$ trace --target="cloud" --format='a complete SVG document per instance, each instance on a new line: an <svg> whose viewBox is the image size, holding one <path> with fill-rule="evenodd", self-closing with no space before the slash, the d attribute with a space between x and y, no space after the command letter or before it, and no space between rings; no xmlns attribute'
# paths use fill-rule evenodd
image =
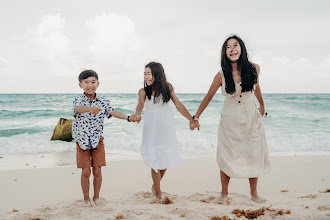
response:
<svg viewBox="0 0 330 220"><path fill-rule="evenodd" d="M287 93L289 92L294 93L306 93L310 92L319 93L324 93L329 92L327 83L330 79L330 54L327 56L316 61L306 57L299 57L293 58L289 56L272 54L272 52L262 51L253 56L252 59L261 66L261 73L260 77L263 89L264 92Z"/></svg>
<svg viewBox="0 0 330 220"><path fill-rule="evenodd" d="M123 16L114 14L104 14L102 15L98 15L86 22L87 29L85 33L89 33L89 38L90 42L89 45L90 55L89 63L101 72L106 73L106 79L118 79L123 77L123 73L127 72L129 68L130 62L134 61L136 56L135 52L140 48L142 43L135 31L135 25L131 19L127 16Z"/></svg>

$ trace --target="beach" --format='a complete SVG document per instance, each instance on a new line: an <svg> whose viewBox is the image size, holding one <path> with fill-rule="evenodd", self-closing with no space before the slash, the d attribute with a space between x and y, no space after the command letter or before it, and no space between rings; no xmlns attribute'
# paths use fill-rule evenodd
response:
<svg viewBox="0 0 330 220"><path fill-rule="evenodd" d="M217 204L215 199L219 196L221 188L219 174L219 169L214 158L182 159L179 165L169 168L161 184L164 197L168 197L171 204L165 204L157 203L150 190L152 182L150 175L150 168L144 165L143 160L127 160L113 161L107 156L107 166L102 168L103 182L100 195L103 201L102 205L85 208L81 206L82 202L82 194L80 186L80 178L81 170L75 167L75 152L35 154L27 155L0 155L0 219L208 219L226 216L230 219L246 219L243 216L239 218L231 212L235 209L245 210L256 210L264 207L265 212L257 219L330 219L330 193L325 192L330 186L330 155L288 156L271 156L272 172L260 177L258 182L259 195L268 201L263 204L257 204L250 199L248 179L231 179L229 187L229 200L224 204ZM93 197L91 184L90 196ZM290 214L285 214L289 210Z"/></svg>

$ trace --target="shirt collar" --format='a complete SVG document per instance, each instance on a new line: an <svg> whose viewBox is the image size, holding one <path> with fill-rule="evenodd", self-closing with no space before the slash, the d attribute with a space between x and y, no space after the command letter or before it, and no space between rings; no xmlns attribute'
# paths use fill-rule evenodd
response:
<svg viewBox="0 0 330 220"><path fill-rule="evenodd" d="M90 98L87 97L85 93L83 93L82 98L84 101L91 101ZM98 93L95 93L95 94L95 98L94 99L95 101L99 101L100 100L100 96L96 94Z"/></svg>

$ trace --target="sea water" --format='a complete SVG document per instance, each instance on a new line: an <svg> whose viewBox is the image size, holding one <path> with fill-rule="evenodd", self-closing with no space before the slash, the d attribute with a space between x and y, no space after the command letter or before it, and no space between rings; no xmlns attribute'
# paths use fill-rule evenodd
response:
<svg viewBox="0 0 330 220"><path fill-rule="evenodd" d="M72 103L77 94L0 94L0 154L19 154L53 152L75 151L75 142L54 141L50 140L56 125L60 118L73 119ZM271 154L297 152L312 153L319 152L330 153L330 94L263 94L265 106L268 117L262 117L266 133L269 150ZM182 157L215 157L217 145L217 131L224 99L225 98L218 92L200 117L200 131L189 131L189 121L177 111L173 103L170 104L175 116L177 138L182 146ZM107 153L119 155L139 155L142 135L143 119L140 124L132 123L112 117L111 119L105 119L104 127L105 147ZM135 112L137 101L137 94L99 94L105 98L109 99L115 109L129 115ZM205 94L177 94L180 101L185 105L189 112L193 115L196 111Z"/></svg>

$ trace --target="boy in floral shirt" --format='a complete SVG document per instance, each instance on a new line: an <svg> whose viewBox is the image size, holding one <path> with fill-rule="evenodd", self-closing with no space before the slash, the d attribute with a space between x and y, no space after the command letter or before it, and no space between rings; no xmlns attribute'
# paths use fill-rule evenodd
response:
<svg viewBox="0 0 330 220"><path fill-rule="evenodd" d="M84 206L92 206L89 195L89 179L91 172L91 167L93 167L93 171L94 179L93 183L94 187L94 194L93 201L96 205L101 204L101 200L99 198L99 194L102 182L102 178L101 167L106 165L104 143L103 144L104 137L102 136L103 130L104 117L110 118L112 116L129 121L136 121L135 118L126 115L114 109L109 100L102 98L95 93L100 83L98 80L98 74L92 70L86 70L81 72L78 78L79 80L79 86L84 90L83 94L75 98L73 102L73 114L74 118L72 126L72 135L76 143L77 155L76 153L77 165L78 168L82 168L81 181L81 185L84 197Z"/></svg>

